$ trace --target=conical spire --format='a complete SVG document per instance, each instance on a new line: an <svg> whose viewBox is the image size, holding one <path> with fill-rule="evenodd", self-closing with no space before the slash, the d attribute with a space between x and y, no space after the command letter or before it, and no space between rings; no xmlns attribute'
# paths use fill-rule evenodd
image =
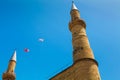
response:
<svg viewBox="0 0 120 80"><path fill-rule="evenodd" d="M16 63L16 51L15 49L13 56L12 55L11 60L14 60Z"/></svg>
<svg viewBox="0 0 120 80"><path fill-rule="evenodd" d="M74 5L74 1L72 1L72 9L71 10L75 9L78 10L75 4Z"/></svg>

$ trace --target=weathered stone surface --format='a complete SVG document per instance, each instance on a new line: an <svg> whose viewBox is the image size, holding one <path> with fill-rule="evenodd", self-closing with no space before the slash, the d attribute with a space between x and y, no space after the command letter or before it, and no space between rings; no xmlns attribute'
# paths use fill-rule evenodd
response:
<svg viewBox="0 0 120 80"><path fill-rule="evenodd" d="M77 10L72 10L71 13L72 20L71 21L69 24L69 28L72 34L72 38L73 52L73 62L74 62L72 66L71 66L65 70L61 72L49 80L100 80L100 76L98 68L98 64L96 60L95 61L94 56L91 48L90 47L89 41L86 34L86 26L85 22L81 19L80 18L79 11Z"/></svg>
<svg viewBox="0 0 120 80"><path fill-rule="evenodd" d="M79 61L76 63L75 63L71 66L65 70L58 74L49 80L100 80L99 72L97 67L98 67L94 61L84 60L83 61Z"/></svg>

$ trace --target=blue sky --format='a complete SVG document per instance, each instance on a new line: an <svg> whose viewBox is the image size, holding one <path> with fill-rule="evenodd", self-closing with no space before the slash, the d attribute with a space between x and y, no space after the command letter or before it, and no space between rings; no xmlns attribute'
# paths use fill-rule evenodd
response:
<svg viewBox="0 0 120 80"><path fill-rule="evenodd" d="M66 68L72 64L72 50L71 33L68 28L68 24L70 20L70 18L71 0L4 0L0 0L0 56L0 74L2 77L2 73L7 69L8 62L10 58L13 53L15 48L17 48L17 64L15 72L17 77L17 80L47 80L53 76ZM81 18L84 19L87 25L87 29L86 29L89 40L96 59L98 61L99 65L99 69L101 76L102 80L120 80L119 78L120 70L120 62L119 64L120 58L120 23L120 1L118 0L99 0L101 1L93 0L75 0L75 3L78 8L80 12ZM29 48L30 52L25 54L24 49L25 48ZM45 42L39 42L38 39L43 37L44 41Z"/></svg>

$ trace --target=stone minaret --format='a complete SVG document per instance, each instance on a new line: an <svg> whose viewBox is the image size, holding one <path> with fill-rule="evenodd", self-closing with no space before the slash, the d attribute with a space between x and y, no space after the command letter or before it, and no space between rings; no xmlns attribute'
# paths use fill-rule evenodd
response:
<svg viewBox="0 0 120 80"><path fill-rule="evenodd" d="M69 28L72 34L72 38L73 52L73 65L61 72L55 76L50 79L53 80L100 80L100 77L98 69L98 64L96 60L95 61L94 56L88 40L88 38L86 34L86 23L80 18L80 14L79 11L75 5L73 1L72 4L72 8L70 13L71 15L71 20L69 24Z"/></svg>
<svg viewBox="0 0 120 80"><path fill-rule="evenodd" d="M72 37L73 51L74 49L73 54L74 65L76 63L80 65L79 68L80 74L79 72L79 77L80 79L78 80L100 80L100 77L98 69L98 64L96 60L95 61L94 56L91 48L90 47L90 46L87 35L86 34L86 25L84 21L80 18L80 16L79 12L74 3L72 3L72 9L70 13L71 15L71 21L69 25L69 28L72 33Z"/></svg>
<svg viewBox="0 0 120 80"><path fill-rule="evenodd" d="M3 80L16 80L16 77L14 72L16 64L16 51L15 51L9 62L9 64L6 72L4 74L3 72L2 79Z"/></svg>

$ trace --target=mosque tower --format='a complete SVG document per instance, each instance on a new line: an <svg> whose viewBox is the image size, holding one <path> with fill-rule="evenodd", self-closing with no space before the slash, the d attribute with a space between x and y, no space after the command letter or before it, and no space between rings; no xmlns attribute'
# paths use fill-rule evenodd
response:
<svg viewBox="0 0 120 80"><path fill-rule="evenodd" d="M87 35L86 34L86 23L80 18L80 14L79 11L75 5L73 1L72 4L72 8L70 13L71 15L71 20L69 24L69 28L72 34L72 38L73 52L73 64L69 67L63 71L52 77L50 80L100 80L100 76L98 68L98 64L96 60L95 61L94 56L91 48L90 47L90 46Z"/></svg>
<svg viewBox="0 0 120 80"><path fill-rule="evenodd" d="M3 72L2 79L3 80L16 80L16 77L14 72L16 64L16 51L15 51L9 62L9 64L6 72L4 74Z"/></svg>

